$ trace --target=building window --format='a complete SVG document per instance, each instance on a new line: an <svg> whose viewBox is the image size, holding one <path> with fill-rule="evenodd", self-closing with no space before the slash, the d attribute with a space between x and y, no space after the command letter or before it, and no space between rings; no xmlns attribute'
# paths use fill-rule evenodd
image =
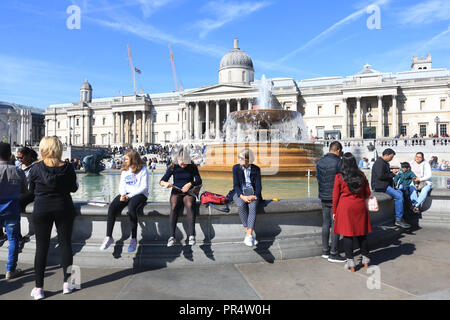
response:
<svg viewBox="0 0 450 320"><path fill-rule="evenodd" d="M106 123L106 118L103 118L102 123L104 126Z"/></svg>
<svg viewBox="0 0 450 320"><path fill-rule="evenodd" d="M447 135L447 124L440 124L440 136Z"/></svg>
<svg viewBox="0 0 450 320"><path fill-rule="evenodd" d="M170 132L164 132L164 142L170 142Z"/></svg>
<svg viewBox="0 0 450 320"><path fill-rule="evenodd" d="M355 131L353 126L351 126L350 129L350 138L354 138L355 134L354 136L354 131Z"/></svg>
<svg viewBox="0 0 450 320"><path fill-rule="evenodd" d="M387 125L385 126L384 127L384 137L389 137L389 126Z"/></svg>
<svg viewBox="0 0 450 320"><path fill-rule="evenodd" d="M316 127L317 133L317 137L319 138L323 138L324 136L324 127Z"/></svg>
<svg viewBox="0 0 450 320"><path fill-rule="evenodd" d="M421 125L419 126L420 128L420 136L426 137L427 133L427 126L425 125Z"/></svg>
<svg viewBox="0 0 450 320"><path fill-rule="evenodd" d="M321 115L322 107L322 105L318 105L317 108L317 115Z"/></svg>
<svg viewBox="0 0 450 320"><path fill-rule="evenodd" d="M79 126L79 118L77 118L76 121L76 126Z"/></svg>
<svg viewBox="0 0 450 320"><path fill-rule="evenodd" d="M371 112L372 111L372 107L370 103L367 103L366 108L367 106L367 112Z"/></svg>
<svg viewBox="0 0 450 320"><path fill-rule="evenodd" d="M246 80L246 74L244 70L242 73L242 82L245 82Z"/></svg>
<svg viewBox="0 0 450 320"><path fill-rule="evenodd" d="M57 125L58 129L60 129L60 122L58 120Z"/></svg>
<svg viewBox="0 0 450 320"><path fill-rule="evenodd" d="M168 122L169 116L167 113L165 116L165 122Z"/></svg>
<svg viewBox="0 0 450 320"><path fill-rule="evenodd" d="M421 100L420 103L420 111L423 111L425 107L425 100Z"/></svg>
<svg viewBox="0 0 450 320"><path fill-rule="evenodd" d="M335 112L336 116L338 113L339 115L340 107L339 105L335 105Z"/></svg>
<svg viewBox="0 0 450 320"><path fill-rule="evenodd" d="M92 126L95 126L95 118L92 118Z"/></svg>
<svg viewBox="0 0 450 320"><path fill-rule="evenodd" d="M404 136L408 135L407 134L407 129L405 125L401 125L403 126L400 126L400 134Z"/></svg>
<svg viewBox="0 0 450 320"><path fill-rule="evenodd" d="M445 105L446 101L445 99L441 99L440 102L440 108L441 110L445 109Z"/></svg>

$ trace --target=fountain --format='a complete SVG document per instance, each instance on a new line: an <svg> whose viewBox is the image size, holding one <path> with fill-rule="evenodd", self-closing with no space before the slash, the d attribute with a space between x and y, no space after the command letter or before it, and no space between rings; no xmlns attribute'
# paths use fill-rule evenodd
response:
<svg viewBox="0 0 450 320"><path fill-rule="evenodd" d="M222 131L224 143L209 145L206 152L204 165L200 169L202 176L210 176L219 177L230 176L234 164L238 163L237 154L242 148L250 148L255 155L255 164L260 167L264 178L288 178L305 177L308 172L315 172L315 165L322 154L322 146L308 142L307 132L301 114L296 111L273 108L272 81L263 75L259 85L258 104L253 110L241 110L230 113L227 118Z"/></svg>

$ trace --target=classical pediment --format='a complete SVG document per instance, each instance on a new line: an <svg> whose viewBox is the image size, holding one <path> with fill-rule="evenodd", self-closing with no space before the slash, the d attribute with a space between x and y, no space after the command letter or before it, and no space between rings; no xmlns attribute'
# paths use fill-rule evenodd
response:
<svg viewBox="0 0 450 320"><path fill-rule="evenodd" d="M252 91L255 89L251 86L242 85L222 84L218 84L216 85L208 86L199 88L185 93L183 95L184 97L188 97L200 95L217 94L224 94L234 92Z"/></svg>

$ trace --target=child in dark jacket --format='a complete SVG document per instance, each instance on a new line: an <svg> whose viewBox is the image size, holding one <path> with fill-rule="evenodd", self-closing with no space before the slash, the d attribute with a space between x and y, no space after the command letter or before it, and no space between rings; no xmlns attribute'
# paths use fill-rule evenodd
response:
<svg viewBox="0 0 450 320"><path fill-rule="evenodd" d="M413 178L416 178L416 175L411 171L411 167L409 163L407 162L402 162L401 165L401 169L402 169L394 178L394 184L397 189L403 190L407 190L411 184L413 180Z"/></svg>

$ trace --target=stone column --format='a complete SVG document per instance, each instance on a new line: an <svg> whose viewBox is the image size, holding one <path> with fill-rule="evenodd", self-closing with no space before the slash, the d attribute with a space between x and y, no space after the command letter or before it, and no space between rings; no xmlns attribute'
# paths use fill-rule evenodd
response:
<svg viewBox="0 0 450 320"><path fill-rule="evenodd" d="M209 140L210 138L210 120L209 105L209 101L207 101L205 102L206 114L206 126L205 139Z"/></svg>
<svg viewBox="0 0 450 320"><path fill-rule="evenodd" d="M194 116L195 120L194 127L195 140L199 140L200 138L200 129L201 123L200 125L199 107L199 101L195 102L195 107Z"/></svg>
<svg viewBox="0 0 450 320"><path fill-rule="evenodd" d="M361 97L356 97L357 102L356 113L356 125L355 138L360 139L361 137Z"/></svg>
<svg viewBox="0 0 450 320"><path fill-rule="evenodd" d="M248 101L248 110L252 110L253 108L252 98L249 98Z"/></svg>
<svg viewBox="0 0 450 320"><path fill-rule="evenodd" d="M241 99L237 99L237 110L240 111L241 109Z"/></svg>
<svg viewBox="0 0 450 320"><path fill-rule="evenodd" d="M189 115L190 123L190 134L189 138L190 140L193 139L194 133L194 109L193 111L194 105L191 104L189 109L190 111Z"/></svg>
<svg viewBox="0 0 450 320"><path fill-rule="evenodd" d="M348 109L347 100L345 97L343 100L343 109L342 107L344 117L343 124L343 129L342 138L344 139L348 139Z"/></svg>
<svg viewBox="0 0 450 320"><path fill-rule="evenodd" d="M116 142L116 114L117 113L113 112L113 141L112 141L114 145Z"/></svg>
<svg viewBox="0 0 450 320"><path fill-rule="evenodd" d="M82 115L80 121L81 119L81 144L84 145L85 145L85 128L84 130L85 124L84 126L85 119L85 115Z"/></svg>
<svg viewBox="0 0 450 320"><path fill-rule="evenodd" d="M141 143L145 143L146 141L145 126L146 118L146 114L145 109L143 112L142 110L141 127Z"/></svg>
<svg viewBox="0 0 450 320"><path fill-rule="evenodd" d="M134 132L133 139L133 147L137 142L137 113L135 110L133 113L133 134Z"/></svg>
<svg viewBox="0 0 450 320"><path fill-rule="evenodd" d="M383 111L382 100L382 96L378 96L378 102L377 107L378 105L378 123L377 134L377 138L382 138L383 136Z"/></svg>
<svg viewBox="0 0 450 320"><path fill-rule="evenodd" d="M152 125L153 119L152 114L150 109L149 113L148 130L148 136L149 134L148 141L151 143L153 143L153 138Z"/></svg>
<svg viewBox="0 0 450 320"><path fill-rule="evenodd" d="M392 132L393 137L394 137L398 135L398 119L397 100L397 95L392 95L392 99L393 117L392 122L393 130L393 134Z"/></svg>
<svg viewBox="0 0 450 320"><path fill-rule="evenodd" d="M71 145L71 134L70 130L71 124L71 118L69 115L67 118L67 132L66 136L68 137L67 141L67 145Z"/></svg>
<svg viewBox="0 0 450 320"><path fill-rule="evenodd" d="M215 138L217 141L220 137L220 115L219 100L217 100L215 101L216 105L216 113L215 128L216 134L215 133Z"/></svg>
<svg viewBox="0 0 450 320"><path fill-rule="evenodd" d="M124 128L124 112L120 112L120 143L123 145L125 141Z"/></svg>
<svg viewBox="0 0 450 320"><path fill-rule="evenodd" d="M86 144L89 145L91 144L91 118L89 114L86 117Z"/></svg>
<svg viewBox="0 0 450 320"><path fill-rule="evenodd" d="M226 101L226 116L227 118L230 113L230 101L228 98Z"/></svg>

